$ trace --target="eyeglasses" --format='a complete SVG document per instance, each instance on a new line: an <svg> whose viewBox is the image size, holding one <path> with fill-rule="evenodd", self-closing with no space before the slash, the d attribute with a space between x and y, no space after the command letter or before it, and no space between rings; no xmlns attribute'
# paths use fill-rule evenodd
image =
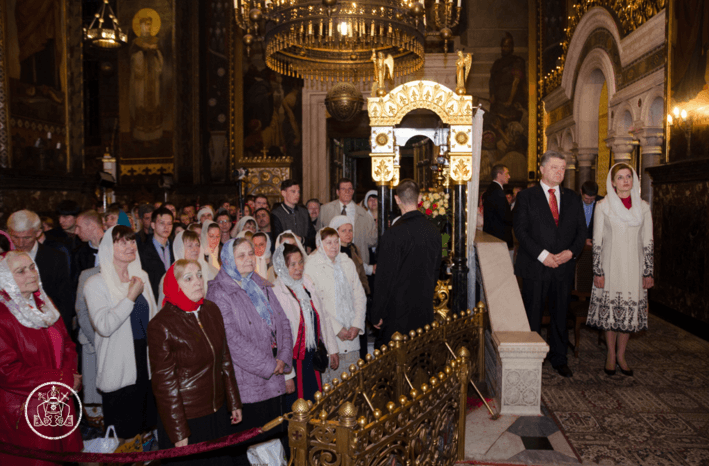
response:
<svg viewBox="0 0 709 466"><path fill-rule="evenodd" d="M217 222L220 224L224 224L231 223L230 221L226 220L221 220Z"/></svg>

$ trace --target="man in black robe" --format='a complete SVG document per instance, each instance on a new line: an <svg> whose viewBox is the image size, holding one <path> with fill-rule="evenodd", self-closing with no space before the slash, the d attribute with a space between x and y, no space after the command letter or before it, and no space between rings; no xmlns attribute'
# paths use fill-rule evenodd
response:
<svg viewBox="0 0 709 466"><path fill-rule="evenodd" d="M416 330L434 322L433 299L442 257L442 241L440 232L417 208L420 199L419 186L412 180L402 180L396 188L395 200L403 215L381 236L379 243L374 298L371 321L381 330L376 346L388 343L395 331L405 335L411 330Z"/></svg>

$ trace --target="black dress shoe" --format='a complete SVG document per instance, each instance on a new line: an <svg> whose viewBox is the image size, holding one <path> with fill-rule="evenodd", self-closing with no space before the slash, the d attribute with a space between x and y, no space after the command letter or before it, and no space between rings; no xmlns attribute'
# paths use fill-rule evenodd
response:
<svg viewBox="0 0 709 466"><path fill-rule="evenodd" d="M618 364L617 366L621 373L626 376L632 377L634 374L633 369L625 370ZM615 373L615 369L613 372Z"/></svg>
<svg viewBox="0 0 709 466"><path fill-rule="evenodd" d="M616 371L615 369L611 370L608 369L604 367L604 371L606 375L612 376L615 375Z"/></svg>
<svg viewBox="0 0 709 466"><path fill-rule="evenodd" d="M561 376L566 377L572 377L573 375L572 371L571 370L568 366L569 365L563 364L565 365L553 366L553 369L557 371Z"/></svg>

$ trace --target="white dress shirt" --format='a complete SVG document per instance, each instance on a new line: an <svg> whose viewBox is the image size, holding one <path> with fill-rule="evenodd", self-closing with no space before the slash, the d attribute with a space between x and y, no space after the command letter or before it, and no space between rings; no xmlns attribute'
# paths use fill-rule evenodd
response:
<svg viewBox="0 0 709 466"><path fill-rule="evenodd" d="M542 188L548 204L550 195L549 192L550 189L554 189L556 198L557 206L558 211L560 216L560 188L558 185L553 188L547 185L543 182L539 182ZM550 253L546 250L543 250L538 257L538 260L543 263L546 259Z"/></svg>

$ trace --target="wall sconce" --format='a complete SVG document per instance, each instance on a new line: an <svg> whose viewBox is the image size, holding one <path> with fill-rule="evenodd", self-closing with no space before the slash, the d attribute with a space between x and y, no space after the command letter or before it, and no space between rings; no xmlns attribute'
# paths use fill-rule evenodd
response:
<svg viewBox="0 0 709 466"><path fill-rule="evenodd" d="M686 109L681 109L677 106L675 106L671 113L667 113L667 122L669 126L677 126L684 132L687 143L687 156L691 158L691 140L693 125L693 120L694 118L692 114L688 113Z"/></svg>

